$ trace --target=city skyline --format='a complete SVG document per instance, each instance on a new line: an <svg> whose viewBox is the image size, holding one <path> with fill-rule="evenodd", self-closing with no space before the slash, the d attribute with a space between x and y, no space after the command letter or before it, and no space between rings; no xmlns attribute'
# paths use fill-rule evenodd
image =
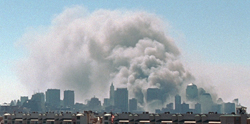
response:
<svg viewBox="0 0 250 124"><path fill-rule="evenodd" d="M69 63L63 58L70 57L70 54L59 56L52 56L59 58L49 60L46 52L55 53L51 48L56 48L53 50L59 50L60 44L55 43L35 48L30 44L29 39L35 42L37 38L45 37L50 39L44 35L51 33L50 35L55 34L52 29L61 24L67 24L73 19L78 18L78 13L88 21L92 21L92 17L101 18L97 14L101 14L105 13L124 21L123 17L126 16L130 18L138 16L140 12L144 13L145 18L157 17L157 23L153 22L154 19L148 19L153 24L159 24L151 27L161 27L165 34L173 41L174 47L169 48L178 48L179 54L173 58L181 61L180 62L186 72L190 72L195 79L194 83L207 89L213 89L214 93L221 97L226 101L236 98L240 98L242 105L250 106L248 89L250 77L249 53L250 39L248 35L250 25L247 23L249 19L249 2L219 1L188 1L177 2L171 1L160 1L156 2L144 1L131 1L103 2L99 1L87 2L78 1L70 2L64 2L58 1L48 2L21 1L17 2L11 1L5 1L0 3L1 12L0 29L1 44L0 57L0 82L3 87L0 95L1 99L0 103L8 102L12 99L16 99L20 96L27 96L31 97L33 91L44 91L47 89L59 86L60 89L65 90L70 89L75 90L75 93L80 95L79 92L83 87L87 98L94 95L101 98L108 98L108 92L94 94L93 87L98 86L97 91L110 88L106 84L114 81L116 87L124 87L126 81L131 81L132 78L127 79L119 78L113 68L104 65L110 62L108 61L102 62L100 57L96 56L91 58L78 59L78 54L72 54L76 59L71 59L74 64ZM79 67L81 61L90 61L93 59L97 59L91 63L85 62L91 67L95 67L91 73L96 73L96 76L90 75L89 72L81 71L76 71ZM28 62L23 65L25 60L31 60L33 54L39 57L46 57L37 63ZM117 55L113 54L108 58L117 60ZM119 67L121 74L125 74L126 69ZM58 36L59 41L71 41L70 37L62 40ZM84 85L71 82L91 82ZM138 90L139 84L132 87L134 91ZM70 71L73 73L63 73L57 76L56 73ZM128 53L122 51L120 55L123 57ZM80 69L87 70L92 70L87 66ZM49 61L60 61L57 63L45 63ZM99 32L100 36L104 36L105 32ZM111 50L120 52L121 48ZM63 82L65 86L57 84L59 82ZM138 96L142 92L133 92ZM116 22L112 17L107 19ZM106 35L115 39L114 35ZM102 75L97 72L104 70ZM60 66L54 66L59 63L63 63ZM104 73L107 70L113 73ZM35 52L36 48L38 50L43 52ZM151 88L147 85L144 89ZM86 89L91 89L89 94ZM78 27L72 25L72 29ZM97 55L93 51L92 56ZM40 64L45 66L34 66ZM78 98L76 101L82 102ZM68 21L64 18L70 18ZM131 22L131 25L137 23ZM85 30L86 33L91 30ZM52 67L47 69L43 67ZM161 86L169 87L162 84ZM175 53L173 49L171 53ZM126 65L126 62L121 64ZM112 62L119 62L120 60ZM73 86L68 88L66 86ZM88 24L93 27L94 25ZM189 82L183 83L188 84Z"/></svg>
<svg viewBox="0 0 250 124"><path fill-rule="evenodd" d="M239 99L235 98L232 102L223 102L222 98L216 99L212 98L209 92L206 92L203 88L199 87L192 83L187 85L185 95L181 96L177 93L174 97L174 99L164 98L164 95L161 94L161 90L157 88L147 88L146 100L141 103L136 98L132 98L128 93L128 88L118 88L114 89L113 83L111 83L109 91L110 91L110 98L104 98L103 102L97 97L92 97L88 100L84 100L86 103L75 102L75 94L73 90L64 90L63 95L60 95L60 89L47 89L45 93L41 92L33 94L30 99L26 96L20 96L20 99L12 100L9 104L5 103L0 106L0 115L6 112L10 113L15 112L25 112L23 113L38 112L40 113L45 112L54 112L58 113L63 112L72 112L72 113L85 111L90 110L97 113L104 112L109 112L120 113L124 112L139 113L146 111L152 113L163 113L167 112L174 113L186 113L191 112L195 114L206 113L213 112L221 114L225 114L236 113L236 109L241 108L245 108L243 104L243 106L239 103ZM63 99L60 97L63 96ZM192 96L189 95L192 94Z"/></svg>

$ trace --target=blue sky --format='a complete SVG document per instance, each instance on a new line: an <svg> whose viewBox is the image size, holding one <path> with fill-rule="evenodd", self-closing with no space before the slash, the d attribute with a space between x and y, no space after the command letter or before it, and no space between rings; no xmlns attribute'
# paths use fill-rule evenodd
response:
<svg viewBox="0 0 250 124"><path fill-rule="evenodd" d="M249 1L243 1L245 2L223 0L219 1L214 0L210 1L195 0L183 1L158 0L154 1L144 0L121 0L99 1L95 0L91 1L73 0L74 1L58 0L51 1L47 0L43 1L27 0L10 0L6 1L0 1L0 81L2 86L0 96L4 98L1 98L0 103L8 102L12 99L18 99L20 95L30 95L21 84L15 72L15 67L17 62L28 54L23 46L18 43L22 36L32 29L50 26L52 20L66 8L76 5L80 5L85 7L90 12L100 9L116 10L117 9L121 10L144 11L155 14L161 17L168 25L169 32L175 41L177 45L181 50L181 58L189 69L198 77L203 77L199 80L211 80L211 86L218 90L218 94L223 97L232 92L236 94L228 97L228 100L239 96L243 105L249 103L245 99L249 98L245 89L250 88L249 79L245 76L249 76L250 62L250 49L250 22L249 24L250 16ZM9 98L5 97L6 93L10 94ZM224 87L229 86L222 90L218 87ZM15 92L8 90L14 88ZM241 90L234 90L235 87Z"/></svg>

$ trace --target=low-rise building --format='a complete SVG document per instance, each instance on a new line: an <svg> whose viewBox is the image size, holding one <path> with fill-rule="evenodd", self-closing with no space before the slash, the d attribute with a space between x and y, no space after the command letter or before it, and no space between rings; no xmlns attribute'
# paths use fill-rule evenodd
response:
<svg viewBox="0 0 250 124"><path fill-rule="evenodd" d="M83 113L73 113L69 112L63 113L55 113L51 112L43 113L39 113L35 112L31 113L21 113L23 112L15 113L5 113L3 116L3 123L6 124L247 124L249 119L247 114L219 114L211 112L207 114L194 114L191 112L184 114L171 114L167 112L159 114L144 112L141 114L136 114L127 112L121 113L108 113L98 114L91 111L86 111Z"/></svg>

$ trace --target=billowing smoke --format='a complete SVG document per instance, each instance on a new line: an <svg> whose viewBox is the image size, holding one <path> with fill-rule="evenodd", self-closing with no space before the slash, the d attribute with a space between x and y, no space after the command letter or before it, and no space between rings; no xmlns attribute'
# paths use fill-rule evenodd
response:
<svg viewBox="0 0 250 124"><path fill-rule="evenodd" d="M168 36L163 21L155 15L146 12L98 10L90 13L81 7L76 7L67 9L53 20L51 25L45 33L38 33L32 36L26 35L24 39L28 40L27 47L30 54L26 59L22 61L19 67L19 72L21 80L25 85L33 89L45 90L49 88L71 89L75 90L77 102L95 96L101 98L108 97L109 87L112 81L115 87L127 87L129 91L129 98L136 97L141 104L145 99L146 88L159 88L165 99L180 92L181 87L189 81L193 80L193 76L184 68L179 58L180 52L172 39Z"/></svg>

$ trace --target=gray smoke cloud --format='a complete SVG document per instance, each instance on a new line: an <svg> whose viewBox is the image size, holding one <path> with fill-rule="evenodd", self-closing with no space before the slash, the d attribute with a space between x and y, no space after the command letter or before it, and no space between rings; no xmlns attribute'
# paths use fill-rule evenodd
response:
<svg viewBox="0 0 250 124"><path fill-rule="evenodd" d="M69 8L55 18L52 23L44 33L34 33L34 35L25 35L26 45L30 54L19 65L19 73L22 83L30 88L34 89L39 88L43 90L50 88L72 89L75 90L77 100L82 101L90 98L94 96L101 98L108 97L109 87L112 81L115 87L127 87L129 91L129 98L136 97L141 104L145 100L146 88L160 88L162 93L165 94L166 99L170 96L179 93L181 88L189 81L194 79L192 75L183 66L179 58L180 52L172 39L167 34L164 22L156 15L145 12L99 10L90 13L84 8L77 6L78 7Z"/></svg>

